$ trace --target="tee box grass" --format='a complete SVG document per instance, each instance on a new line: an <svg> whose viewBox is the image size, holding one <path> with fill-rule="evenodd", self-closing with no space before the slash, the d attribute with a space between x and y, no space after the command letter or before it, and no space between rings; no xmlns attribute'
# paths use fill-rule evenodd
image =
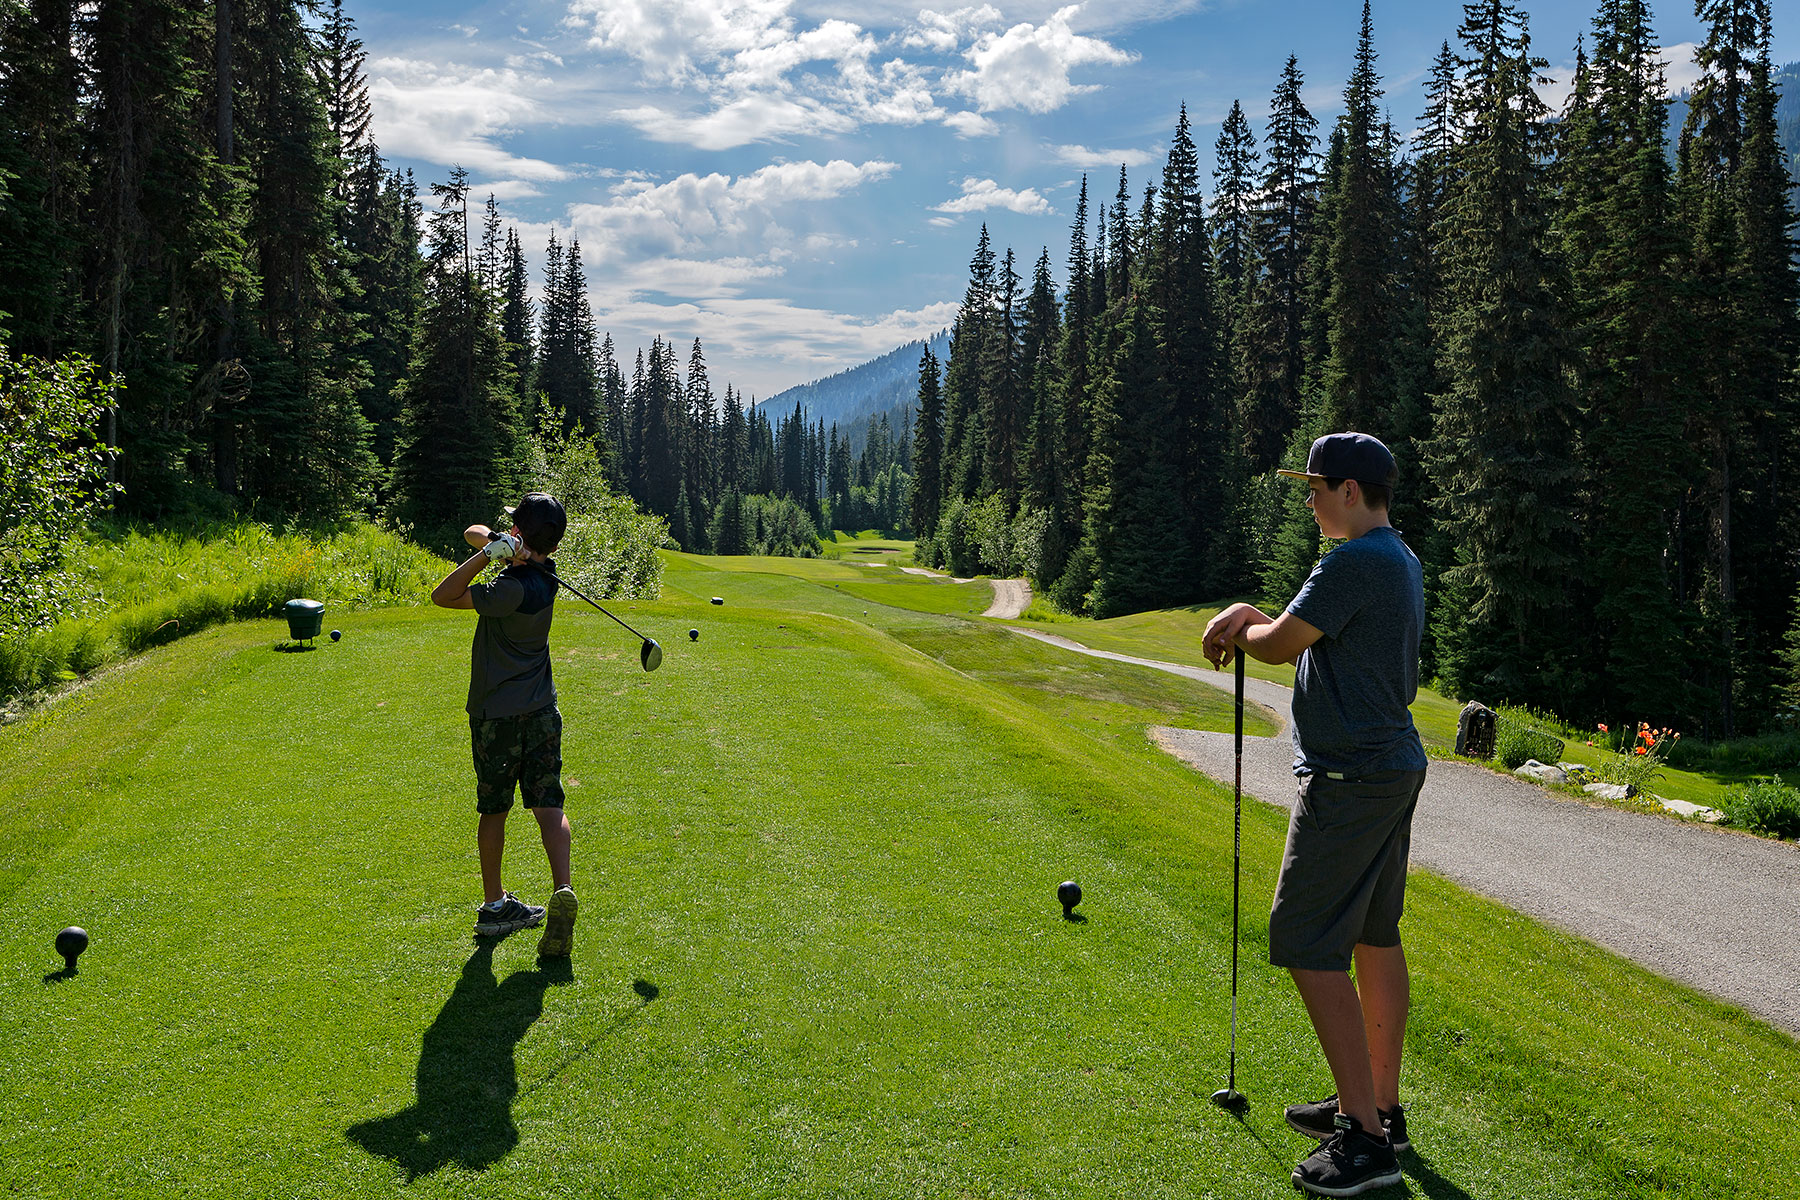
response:
<svg viewBox="0 0 1800 1200"><path fill-rule="evenodd" d="M465 714L470 617L420 608L346 618L343 643L283 654L273 621L221 627L152 652L0 735L0 892L14 917L0 932L0 1190L42 1196L425 1196L962 1197L1279 1197L1310 1142L1285 1128L1281 1106L1331 1089L1291 983L1266 964L1266 915L1286 814L1247 804L1237 1084L1253 1104L1241 1122L1207 1101L1224 1080L1230 956L1231 794L1158 753L1134 729L1185 704L1104 663L1079 676L997 628L903 606L911 585L850 595L833 583L883 584L672 555L663 601L619 603L618 614L666 647L661 671L641 672L634 641L596 612L563 606L553 636L581 922L570 962L539 964L532 931L481 946L469 938L478 891ZM1405 1193L1436 1198L1793 1195L1787 1145L1800 1067L1795 1042L1738 1012L1425 874L1414 873L1406 922L1415 981L1407 1079L1413 1141ZM532 821L512 820L508 885L541 902L545 870ZM69 922L94 935L77 975L61 976L49 942ZM1082 922L1064 921L1053 891L1067 877L1083 883ZM1229 710L1194 706L1190 721L1229 729Z"/></svg>

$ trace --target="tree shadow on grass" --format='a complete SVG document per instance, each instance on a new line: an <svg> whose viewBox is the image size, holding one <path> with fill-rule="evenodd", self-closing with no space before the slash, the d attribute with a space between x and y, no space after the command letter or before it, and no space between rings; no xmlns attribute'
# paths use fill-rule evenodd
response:
<svg viewBox="0 0 1800 1200"><path fill-rule="evenodd" d="M370 1153L391 1161L405 1171L408 1182L454 1163L469 1170L484 1170L511 1152L520 1139L510 1111L519 1089L513 1050L542 1013L546 989L573 980L569 959L542 959L534 970L520 970L497 982L491 962L496 941L482 941L470 957L448 1001L425 1033L417 1073L415 1103L399 1112L352 1126L346 1135Z"/></svg>

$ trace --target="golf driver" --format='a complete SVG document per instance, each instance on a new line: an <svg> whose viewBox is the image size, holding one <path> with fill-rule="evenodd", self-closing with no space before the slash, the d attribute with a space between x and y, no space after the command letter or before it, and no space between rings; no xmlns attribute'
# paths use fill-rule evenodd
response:
<svg viewBox="0 0 1800 1200"><path fill-rule="evenodd" d="M663 653L659 644L652 639L645 637L572 585L563 580L539 562L537 567L554 582L582 599L641 640L640 661L645 672L655 671L662 663ZM498 540L502 535L489 531L489 541Z"/></svg>
<svg viewBox="0 0 1800 1200"><path fill-rule="evenodd" d="M1241 647L1235 654L1235 750L1234 785L1233 887L1230 1044L1227 1087L1212 1093L1212 1102L1231 1111L1240 1112L1249 1105L1247 1099L1235 1089L1235 1044L1237 1013L1239 920L1239 886L1241 855L1241 818L1243 731L1245 680L1245 663Z"/></svg>

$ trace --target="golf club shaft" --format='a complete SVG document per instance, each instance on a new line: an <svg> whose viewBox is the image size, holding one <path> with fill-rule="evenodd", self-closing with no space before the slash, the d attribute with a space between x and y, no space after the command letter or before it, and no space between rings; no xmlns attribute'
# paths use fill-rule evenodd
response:
<svg viewBox="0 0 1800 1200"><path fill-rule="evenodd" d="M582 599L639 638L644 641L650 641L619 618L577 589L540 564L540 569L556 583Z"/></svg>
<svg viewBox="0 0 1800 1200"><path fill-rule="evenodd" d="M642 640L649 641L648 639L572 585L563 580L540 562L535 565L557 584L579 597ZM488 535L490 541L495 540L500 536L490 531Z"/></svg>
<svg viewBox="0 0 1800 1200"><path fill-rule="evenodd" d="M1233 912L1230 1043L1228 1087L1235 1088L1235 1037L1237 1017L1240 867L1241 861L1241 814L1245 663L1242 649L1236 655L1235 672L1234 807L1233 872Z"/></svg>

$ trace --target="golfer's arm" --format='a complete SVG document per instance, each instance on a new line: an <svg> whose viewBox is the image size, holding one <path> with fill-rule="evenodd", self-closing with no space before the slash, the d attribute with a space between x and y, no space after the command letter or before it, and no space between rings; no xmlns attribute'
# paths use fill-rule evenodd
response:
<svg viewBox="0 0 1800 1200"><path fill-rule="evenodd" d="M1289 612L1284 612L1271 622L1246 625L1236 639L1238 646L1258 660L1270 664L1286 664L1295 661L1304 650L1323 636L1320 630Z"/></svg>
<svg viewBox="0 0 1800 1200"><path fill-rule="evenodd" d="M473 609L473 601L468 590L469 586L480 573L487 561L486 552L479 551L450 573L432 592L431 599L436 606L454 609Z"/></svg>

